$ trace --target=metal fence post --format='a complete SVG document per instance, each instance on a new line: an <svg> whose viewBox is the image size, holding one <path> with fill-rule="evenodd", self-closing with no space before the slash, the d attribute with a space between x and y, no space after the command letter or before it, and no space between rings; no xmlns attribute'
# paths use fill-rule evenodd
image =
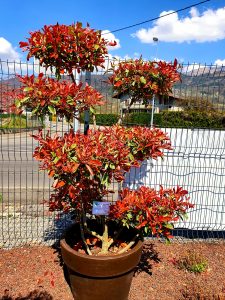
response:
<svg viewBox="0 0 225 300"><path fill-rule="evenodd" d="M155 100L155 95L153 95L152 102L151 118L150 126L152 129L153 125L154 114Z"/></svg>
<svg viewBox="0 0 225 300"><path fill-rule="evenodd" d="M75 115L76 117L73 118L73 124L74 132L76 133L80 128L80 123L78 119L80 116L78 111ZM81 77L79 73L76 71L75 74L76 85L77 84L81 83L80 82L80 77Z"/></svg>
<svg viewBox="0 0 225 300"><path fill-rule="evenodd" d="M84 134L86 135L88 131L90 122L90 110L88 109L84 111ZM85 82L89 84L87 85L91 85L91 72L87 71L86 70L85 77Z"/></svg>

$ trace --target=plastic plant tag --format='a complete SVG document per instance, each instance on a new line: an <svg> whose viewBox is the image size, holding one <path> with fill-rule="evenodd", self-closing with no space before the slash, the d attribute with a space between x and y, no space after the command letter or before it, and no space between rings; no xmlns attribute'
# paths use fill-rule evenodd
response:
<svg viewBox="0 0 225 300"><path fill-rule="evenodd" d="M109 210L110 202L105 202L93 201L92 214L97 215L107 215L109 214Z"/></svg>

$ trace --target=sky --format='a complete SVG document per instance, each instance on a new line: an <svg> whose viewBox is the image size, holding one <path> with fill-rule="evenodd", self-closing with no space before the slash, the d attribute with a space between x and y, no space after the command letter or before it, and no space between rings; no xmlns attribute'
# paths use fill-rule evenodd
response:
<svg viewBox="0 0 225 300"><path fill-rule="evenodd" d="M68 25L78 21L83 23L84 27L88 21L91 28L103 30L104 38L117 41L117 46L109 49L109 53L110 57L117 57L122 59L131 58L138 58L141 54L144 59L172 61L176 58L180 63L189 64L187 63L225 65L225 0L211 0L196 7L190 8L184 11L163 17L155 21L146 23L138 26L112 33L107 33L115 30L158 17L194 4L202 1L200 0L157 0L159 1L147 0L136 1L128 0L116 0L112 1L98 0L39 0L35 1L21 0L0 0L1 7L0 16L0 59L12 61L26 61L26 53L22 52L19 47L19 41L26 41L30 31L40 30L45 25L52 25L58 23ZM157 37L158 41L154 42L152 37Z"/></svg>

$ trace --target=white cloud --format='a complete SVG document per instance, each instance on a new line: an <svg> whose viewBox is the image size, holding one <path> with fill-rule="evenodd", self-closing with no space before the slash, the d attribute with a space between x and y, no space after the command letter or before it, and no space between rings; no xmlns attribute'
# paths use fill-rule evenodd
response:
<svg viewBox="0 0 225 300"><path fill-rule="evenodd" d="M178 42L178 43L195 41L199 43L204 42L209 42L221 40L225 38L225 7L215 10L209 9L200 14L196 8L192 8L190 11L190 15L184 18L179 18L177 13L159 19L155 22L153 27L148 29L141 29L131 36L136 37L143 43L153 43L153 37L158 37L159 41L168 42ZM174 11L163 11L160 16L173 12Z"/></svg>
<svg viewBox="0 0 225 300"><path fill-rule="evenodd" d="M220 65L223 66L221 65L225 66L225 59L221 60L222 59L217 59L214 64L216 65Z"/></svg>
<svg viewBox="0 0 225 300"><path fill-rule="evenodd" d="M7 60L10 61L15 61L19 60L20 56L18 52L13 47L11 43L4 38L2 37L0 37L0 59L3 61Z"/></svg>
<svg viewBox="0 0 225 300"><path fill-rule="evenodd" d="M184 64L186 63L182 64L181 62L181 72L184 73L188 73L193 75L198 73L199 69L200 70L206 69L206 66L196 63ZM200 71L199 73L201 73Z"/></svg>
<svg viewBox="0 0 225 300"><path fill-rule="evenodd" d="M120 40L115 37L115 35L108 30L103 30L102 33L102 37L110 42L112 42L116 41L117 45L115 46L109 46L107 47L109 51L114 50L121 48L120 41Z"/></svg>
<svg viewBox="0 0 225 300"><path fill-rule="evenodd" d="M3 71L3 77L8 77L15 76L15 74L25 75L29 72L33 72L33 67L32 63L22 61L23 58L21 54L18 52L16 50L9 41L2 37L0 37L0 57L1 63L0 67Z"/></svg>

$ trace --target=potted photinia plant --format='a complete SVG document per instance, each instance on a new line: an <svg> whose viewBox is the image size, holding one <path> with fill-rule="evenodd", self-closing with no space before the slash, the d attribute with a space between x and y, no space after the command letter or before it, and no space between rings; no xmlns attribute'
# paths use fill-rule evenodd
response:
<svg viewBox="0 0 225 300"><path fill-rule="evenodd" d="M108 80L113 84L114 88L118 93L128 93L130 100L129 107L136 102L141 103L147 106L154 95L163 96L167 96L171 91L172 87L176 82L180 80L180 75L177 71L178 64L176 58L173 63L168 63L164 61L144 61L141 56L140 58L135 60L131 59L126 61L121 61L117 66L116 64L112 65L113 74Z"/></svg>
<svg viewBox="0 0 225 300"><path fill-rule="evenodd" d="M41 162L41 168L47 171L49 176L54 179L53 187L54 191L49 200L49 209L75 213L75 224L65 233L65 238L61 240L61 249L63 258L70 275L70 282L74 298L78 300L97 299L127 300L134 269L139 262L142 249L143 237L147 235L163 236L168 240L171 236L170 232L173 227L173 223L186 214L186 210L192 206L187 195L187 191L179 187L168 189L162 187L158 190L143 186L136 190L123 189L119 193L117 201L110 202L107 197L110 193L117 193L118 189L113 189L111 183L116 182L122 182L125 174L132 167L139 167L142 161L149 158L156 159L163 156L163 150L171 150L171 144L167 135L159 129L155 128L134 127L128 128L119 125L89 130L87 134L71 130L62 137L58 136L43 135L41 131L33 137L40 142L34 153L34 158ZM40 74L36 77L32 76L19 77L23 86L15 92L16 96L15 106L20 109L28 106L37 116L56 114L67 117L69 121L79 112L91 107L102 104L102 95L88 85L76 84L73 74L73 70L81 71L86 70L92 71L96 66L104 67L104 58L107 53L107 46L115 43L104 40L100 31L95 31L88 26L85 28L79 23L70 26L56 24L51 26L45 26L42 30L31 33L28 42L21 42L19 46L28 51L28 59L32 56L38 58L45 67L55 68L57 79L66 71L70 76L72 81L63 81L47 78ZM151 84L140 76L139 81L146 86L146 92L149 96L159 90L167 93L172 83L179 78L175 65L163 63L151 66L152 79ZM118 80L118 68L110 81L117 87L122 86L123 76ZM147 64L143 71L149 68ZM137 83L136 90L140 89Z"/></svg>

